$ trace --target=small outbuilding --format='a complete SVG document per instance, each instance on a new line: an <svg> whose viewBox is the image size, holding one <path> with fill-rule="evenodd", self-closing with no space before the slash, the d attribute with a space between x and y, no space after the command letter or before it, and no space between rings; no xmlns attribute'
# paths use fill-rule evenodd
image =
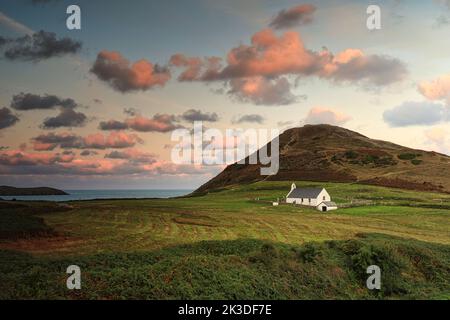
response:
<svg viewBox="0 0 450 320"><path fill-rule="evenodd" d="M335 202L329 201L323 201L317 206L317 210L324 212L330 211L332 210L336 210L337 208L337 206Z"/></svg>

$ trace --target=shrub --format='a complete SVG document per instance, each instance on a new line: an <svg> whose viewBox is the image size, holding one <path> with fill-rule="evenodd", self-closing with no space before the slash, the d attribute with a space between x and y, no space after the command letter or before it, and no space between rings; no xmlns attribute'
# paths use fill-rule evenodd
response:
<svg viewBox="0 0 450 320"><path fill-rule="evenodd" d="M416 154L410 153L402 153L401 155L400 153L397 157L402 160L411 160L416 158Z"/></svg>
<svg viewBox="0 0 450 320"><path fill-rule="evenodd" d="M345 157L348 159L354 159L358 158L358 153L357 153L354 151L350 150L350 151L345 152Z"/></svg>
<svg viewBox="0 0 450 320"><path fill-rule="evenodd" d="M363 243L359 243L358 242L356 252L350 255L351 267L357 276L362 280L367 279L366 268L371 265L378 265L382 271L382 288L380 292L383 296L390 296L396 294L406 294L409 290L408 286L404 278L400 276L407 269L405 260L387 244L383 245L376 245Z"/></svg>
<svg viewBox="0 0 450 320"><path fill-rule="evenodd" d="M298 257L304 262L313 262L316 258L317 257L322 255L322 248L319 244L315 243L306 243L302 249L298 252Z"/></svg>
<svg viewBox="0 0 450 320"><path fill-rule="evenodd" d="M410 161L412 162L411 163L414 165L420 165L423 161L422 160L414 159Z"/></svg>
<svg viewBox="0 0 450 320"><path fill-rule="evenodd" d="M375 164L380 166L391 165L395 165L398 163L391 157L382 157L384 158L375 159L374 162Z"/></svg>

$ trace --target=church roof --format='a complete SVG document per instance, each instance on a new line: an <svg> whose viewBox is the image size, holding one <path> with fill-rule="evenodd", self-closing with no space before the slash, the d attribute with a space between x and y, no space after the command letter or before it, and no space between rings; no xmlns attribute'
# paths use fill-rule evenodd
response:
<svg viewBox="0 0 450 320"><path fill-rule="evenodd" d="M317 198L322 190L324 189L322 188L295 188L288 194L287 198Z"/></svg>

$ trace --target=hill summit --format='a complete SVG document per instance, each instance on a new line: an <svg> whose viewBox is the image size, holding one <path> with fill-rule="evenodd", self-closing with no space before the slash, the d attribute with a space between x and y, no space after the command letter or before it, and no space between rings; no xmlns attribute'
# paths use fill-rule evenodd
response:
<svg viewBox="0 0 450 320"><path fill-rule="evenodd" d="M203 193L235 184L250 183L263 180L276 181L296 181L301 180L358 183L417 190L430 191L450 192L450 161L450 157L442 154L409 148L385 141L372 139L353 131L341 127L321 124L322 125L306 125L302 127L287 130L280 135L279 147L280 155L280 167L277 175L265 176L260 175L260 164L239 164L235 163L226 167L221 173L197 189L194 193Z"/></svg>

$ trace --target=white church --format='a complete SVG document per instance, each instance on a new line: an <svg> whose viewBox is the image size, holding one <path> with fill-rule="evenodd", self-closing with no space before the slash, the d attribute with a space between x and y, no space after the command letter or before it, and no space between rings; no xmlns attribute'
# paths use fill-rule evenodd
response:
<svg viewBox="0 0 450 320"><path fill-rule="evenodd" d="M336 203L331 201L331 197L325 188L297 188L295 184L296 183L292 183L291 190L286 197L286 203L316 207L317 210L325 212L338 209Z"/></svg>

